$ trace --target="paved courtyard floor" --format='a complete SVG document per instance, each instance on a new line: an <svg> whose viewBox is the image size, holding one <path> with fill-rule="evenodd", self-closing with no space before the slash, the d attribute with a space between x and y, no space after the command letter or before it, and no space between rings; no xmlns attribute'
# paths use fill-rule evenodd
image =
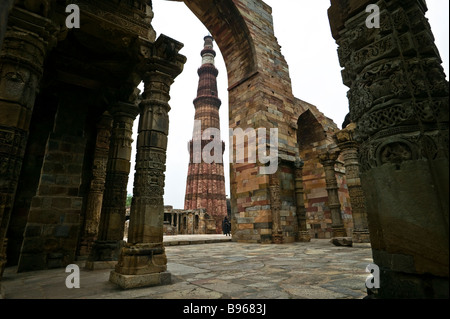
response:
<svg viewBox="0 0 450 319"><path fill-rule="evenodd" d="M366 266L372 262L372 255L370 247L338 247L331 244L328 240L314 239L309 243L296 243L280 245L267 245L239 243L227 241L231 238L221 235L212 236L171 236L165 238L168 263L168 270L172 275L172 285L124 290L109 282L109 270L97 270L91 271L83 269L84 262L79 262L80 270L80 288L66 288L65 281L68 275L64 268L20 273L16 272L16 267L7 267L0 285L5 299L175 299L338 299L361 299L366 296L365 281L368 275L365 271Z"/></svg>

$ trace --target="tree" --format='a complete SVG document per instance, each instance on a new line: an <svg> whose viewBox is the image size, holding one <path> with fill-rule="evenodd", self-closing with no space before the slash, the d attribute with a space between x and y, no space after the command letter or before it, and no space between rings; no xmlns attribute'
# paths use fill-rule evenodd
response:
<svg viewBox="0 0 450 319"><path fill-rule="evenodd" d="M132 198L133 196L132 194L128 194L127 197L126 203L126 207L130 207L131 205Z"/></svg>

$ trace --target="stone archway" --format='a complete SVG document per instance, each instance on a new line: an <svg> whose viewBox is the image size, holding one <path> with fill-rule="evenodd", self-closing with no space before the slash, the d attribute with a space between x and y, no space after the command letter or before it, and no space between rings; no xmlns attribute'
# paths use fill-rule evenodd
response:
<svg viewBox="0 0 450 319"><path fill-rule="evenodd" d="M308 107L293 96L287 64L282 54L274 33L271 8L262 1L219 1L213 2L194 0L181 1L193 12L206 27L214 38L221 51L227 68L229 100L229 128L234 129L278 128L280 146L279 144L280 159L292 167L298 154L295 135L298 116ZM280 196L269 192L269 175L258 174L258 167L262 163L231 164L231 201L233 225L233 238L238 241L268 243L273 242L272 233L277 232L275 222L278 218L271 208L267 208L273 196ZM289 229L297 226L294 219L284 213L280 220L286 228L282 230L287 241L291 241L296 236ZM286 211L295 211L295 200L291 201L284 209ZM248 176L256 176L248 182ZM236 145L233 145L234 154L236 154Z"/></svg>
<svg viewBox="0 0 450 319"><path fill-rule="evenodd" d="M424 0L377 1L381 14L380 28L370 29L366 26L368 0L332 0L329 15L332 34L339 46L338 52L343 71L343 81L349 88L349 109L360 143L361 181L367 195L369 225L375 263L380 266L382 287L380 297L448 297L448 86L430 28L424 16L426 5ZM283 174L271 175L258 174L262 163L233 164L231 172L232 212L235 221L234 238L239 241L268 243L292 240L295 220L289 212L295 212L294 190L279 183L284 174L292 176L293 167L298 156L297 119L309 107L293 96L287 65L274 35L270 8L260 0L220 0L216 1L184 0L186 4L209 29L224 55L229 80L230 128L278 128L279 159L284 167ZM125 286L132 287L144 277L144 284L167 284L166 261L162 241L163 187L170 85L182 69L185 59L178 53L183 44L163 36L154 41L149 12L150 1L116 1L117 7L109 3L101 10L91 3L83 8L90 9L90 27L83 31L101 38L96 27L97 15L102 15L103 32L120 34L120 47L125 49L124 59L132 61L143 71L134 73L118 85L119 100L112 107L117 137L125 142L114 146L113 167L126 166L127 129L137 111L133 103L129 104L133 86L143 78L145 83L140 122L138 182L131 210L136 217L130 225L130 245L123 249L116 269L115 282L126 280ZM48 1L41 11L40 1L17 1L20 5L14 9L14 19L7 22L30 32L8 31L0 55L2 69L0 123L1 176L0 187L0 272L4 264L5 238L19 178L35 96L43 73L45 56L62 35L58 30L64 11L60 3ZM38 195L31 205L36 213L26 229L31 251L39 250L39 258L48 258L38 241L32 241L45 230L57 237L70 237L70 227L78 228L77 219L69 211L56 227L45 227L50 221L41 222L44 206L50 204ZM62 210L72 206L78 209L82 200L77 194L50 202ZM50 252L54 266L67 261L57 253ZM63 243L72 252L76 249L75 237ZM52 177L40 175L42 181L53 184ZM90 47L95 41L88 35L84 43ZM80 80L64 74L66 82ZM92 90L99 83L87 81ZM139 22L130 22L132 16L141 18ZM34 24L30 25L24 17L32 17ZM24 51L17 53L18 44L24 46ZM108 46L109 53L114 52L117 46ZM83 112L68 101L70 108ZM48 198L55 195L47 188ZM55 16L51 4L57 4ZM74 133L79 128L72 122ZM12 85L16 90L7 90Z"/></svg>
<svg viewBox="0 0 450 319"><path fill-rule="evenodd" d="M381 268L381 278L388 280L387 289L380 290L383 297L407 296L432 297L448 295L448 86L429 25L424 15L427 8L424 0L393 1L377 0L376 4L381 11L379 28L369 28L366 23L369 14L365 8L374 1L363 0L333 1L328 12L332 33L339 47L338 53L343 72L343 82L350 88L349 99L350 118L357 126L356 132L360 142L359 159L362 168L361 181L368 195L367 199L371 238L375 261ZM208 1L184 0L186 4L212 33L223 52L229 75L230 127L277 127L284 133L280 139L280 153L288 160L299 154L294 151L296 144L289 136L297 129L295 116L304 112L302 105L293 97L286 62L281 54L271 26L270 8L256 0L225 0L215 2L215 8ZM237 226L233 233L238 240L262 242L273 239L261 233L274 235L277 229L257 228L257 219L246 210L266 201L273 205L274 194L268 191L269 179L263 176L254 177L250 184L241 176L256 174L256 165L241 166L236 163L231 171L232 210ZM274 216L272 212L257 211L258 221L273 221L280 216ZM238 72L232 67L235 61L244 62ZM240 41L248 51L239 51ZM424 212L430 212L431 219L424 216ZM386 194L387 189L396 196ZM227 32L222 28L227 22ZM418 203L414 198L423 198Z"/></svg>

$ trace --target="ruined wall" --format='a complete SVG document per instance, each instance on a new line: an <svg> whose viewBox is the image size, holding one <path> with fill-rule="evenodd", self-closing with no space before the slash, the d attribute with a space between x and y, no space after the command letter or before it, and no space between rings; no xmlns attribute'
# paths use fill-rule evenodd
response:
<svg viewBox="0 0 450 319"><path fill-rule="evenodd" d="M47 268L60 267L74 260L82 222L82 212L84 195L81 189L87 139L87 135L85 131L88 103L77 104L76 92L66 92L64 98L60 100L54 129L48 137L45 154L42 165L39 185L35 195L32 199L24 235L18 267L18 271L23 271Z"/></svg>
<svg viewBox="0 0 450 319"><path fill-rule="evenodd" d="M164 208L164 235L198 234L216 234L216 219L210 215L203 209L185 210L175 209L171 206L167 205Z"/></svg>
<svg viewBox="0 0 450 319"><path fill-rule="evenodd" d="M299 148L299 154L305 164L303 168L303 179L305 195L305 206L307 214L307 222L310 227L310 234L312 238L329 238L332 236L331 227L332 222L330 209L328 205L328 194L326 189L325 174L322 164L319 161L318 154L334 144L332 137L339 130L336 124L317 109L317 107L300 99L296 99L297 104L300 112L302 112L298 118L297 127L297 137ZM342 161L339 160L335 168L339 190L338 192L341 205L341 212L348 235L351 235L352 223L351 211L348 191L345 178L345 171Z"/></svg>

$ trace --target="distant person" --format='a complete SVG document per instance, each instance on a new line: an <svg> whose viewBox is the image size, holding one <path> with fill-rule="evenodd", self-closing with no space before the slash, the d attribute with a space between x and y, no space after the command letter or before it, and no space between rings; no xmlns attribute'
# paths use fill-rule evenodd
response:
<svg viewBox="0 0 450 319"><path fill-rule="evenodd" d="M223 221L222 230L223 228L223 233L227 236L231 236L231 224L227 217L225 217Z"/></svg>

